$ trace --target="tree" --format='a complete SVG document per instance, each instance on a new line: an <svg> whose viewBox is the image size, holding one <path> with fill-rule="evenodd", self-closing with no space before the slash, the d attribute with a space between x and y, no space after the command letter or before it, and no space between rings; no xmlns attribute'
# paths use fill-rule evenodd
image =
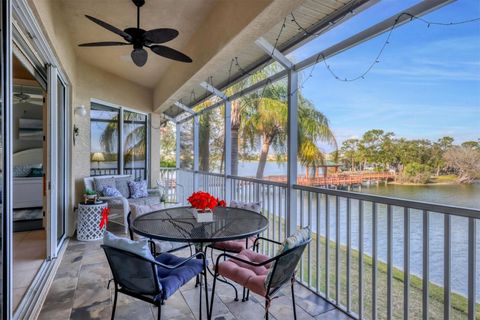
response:
<svg viewBox="0 0 480 320"><path fill-rule="evenodd" d="M448 166L455 170L458 176L457 181L461 183L472 183L476 179L480 178L480 151L469 147L459 146L461 147L453 147L446 151L444 158Z"/></svg>
<svg viewBox="0 0 480 320"><path fill-rule="evenodd" d="M480 150L480 140L478 141L466 141L461 144L462 147L469 148L473 149Z"/></svg>
<svg viewBox="0 0 480 320"><path fill-rule="evenodd" d="M441 171L445 166L444 155L446 151L452 147L453 145L454 138L447 136L437 139L437 142L433 143L431 150L431 157L429 162L434 169L435 167L436 174L434 175L439 176Z"/></svg>
<svg viewBox="0 0 480 320"><path fill-rule="evenodd" d="M144 160L146 153L146 125L135 123L138 121L144 121L145 116L133 112L125 111L124 114L124 119L122 124L124 132L124 141L120 141L123 143L124 155L123 155L125 163L139 159ZM100 138L100 144L106 151L110 153L117 149L118 137L118 116L114 116L103 131Z"/></svg>
<svg viewBox="0 0 480 320"><path fill-rule="evenodd" d="M356 164L361 160L360 158L359 145L360 143L358 139L352 138L344 141L340 150L342 159L344 159L344 160L350 168L351 171L355 171L356 167Z"/></svg>
<svg viewBox="0 0 480 320"><path fill-rule="evenodd" d="M256 137L261 137L261 147L259 163L256 176L258 179L263 178L264 171L269 152L271 147L278 153L286 153L286 147L288 113L287 102L287 87L282 83L276 83L264 89L263 95L258 97L250 103L250 108L245 108L246 113L243 125L243 133L251 147L257 143ZM298 112L298 158L301 164L308 168L318 166L324 163L325 159L324 153L318 147L318 142L325 142L337 148L335 137L329 126L328 120L322 113L315 109L312 103L303 97L299 97Z"/></svg>
<svg viewBox="0 0 480 320"><path fill-rule="evenodd" d="M174 167L175 165L176 138L175 137L175 126L173 122L168 121L165 126L160 128L160 160L161 166L165 166Z"/></svg>

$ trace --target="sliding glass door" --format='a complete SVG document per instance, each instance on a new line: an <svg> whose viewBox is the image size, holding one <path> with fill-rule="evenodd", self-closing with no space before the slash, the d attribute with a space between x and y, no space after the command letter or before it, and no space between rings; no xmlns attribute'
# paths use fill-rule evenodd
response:
<svg viewBox="0 0 480 320"><path fill-rule="evenodd" d="M59 75L56 67L50 65L48 68L48 110L46 135L47 165L46 175L47 183L47 226L48 230L47 253L48 257L52 258L56 257L62 241L65 235L65 220L66 208L68 208L68 178L66 170L67 166L67 145L66 141L69 141L69 137L66 133L67 122L66 87L65 83Z"/></svg>
<svg viewBox="0 0 480 320"><path fill-rule="evenodd" d="M67 172L67 158L66 141L70 141L66 130L67 125L66 108L66 86L60 77L57 77L57 133L56 142L58 146L57 151L57 191L56 236L57 251L65 234L65 221L66 209L68 206L67 199L68 195Z"/></svg>

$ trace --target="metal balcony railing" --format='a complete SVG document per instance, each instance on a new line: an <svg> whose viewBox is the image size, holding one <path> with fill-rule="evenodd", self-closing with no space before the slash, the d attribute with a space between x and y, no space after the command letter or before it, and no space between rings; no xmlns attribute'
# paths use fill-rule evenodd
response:
<svg viewBox="0 0 480 320"><path fill-rule="evenodd" d="M477 288L480 242L478 226L480 215L479 210L344 191L296 185L290 191L285 183L185 170L176 170L176 182L184 186L183 202L194 190L207 191L220 198L224 198L228 189L232 200L261 201L262 213L269 218L270 224L263 236L282 242L287 234L287 200L289 192L295 192L297 201L296 226L311 226L314 237L305 254L298 271L298 281L305 286L357 319L479 319L480 309L477 303L480 297L480 292ZM274 254L273 248L263 243L261 250L266 254Z"/></svg>

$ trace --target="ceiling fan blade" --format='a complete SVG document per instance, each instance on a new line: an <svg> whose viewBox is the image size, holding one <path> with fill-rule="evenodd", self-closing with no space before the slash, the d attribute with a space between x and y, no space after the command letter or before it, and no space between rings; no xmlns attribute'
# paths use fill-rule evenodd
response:
<svg viewBox="0 0 480 320"><path fill-rule="evenodd" d="M140 49L134 49L131 53L131 57L133 61L138 67L142 67L147 62L148 54L146 50L142 48Z"/></svg>
<svg viewBox="0 0 480 320"><path fill-rule="evenodd" d="M115 46L130 45L130 43L123 42L107 41L105 42L96 42L79 44L80 47L94 47L111 46Z"/></svg>
<svg viewBox="0 0 480 320"><path fill-rule="evenodd" d="M91 16L87 15L85 15L88 19L97 24L108 30L121 36L128 41L132 41L132 37L127 33L103 21Z"/></svg>
<svg viewBox="0 0 480 320"><path fill-rule="evenodd" d="M153 51L153 52L161 56L174 60L182 62L190 63L193 61L191 58L184 54L174 49L165 46L159 45L154 45L149 48Z"/></svg>
<svg viewBox="0 0 480 320"><path fill-rule="evenodd" d="M160 28L156 29L150 30L146 32L145 31L144 38L147 42L154 43L162 43L170 41L177 37L179 33L177 30L168 28Z"/></svg>

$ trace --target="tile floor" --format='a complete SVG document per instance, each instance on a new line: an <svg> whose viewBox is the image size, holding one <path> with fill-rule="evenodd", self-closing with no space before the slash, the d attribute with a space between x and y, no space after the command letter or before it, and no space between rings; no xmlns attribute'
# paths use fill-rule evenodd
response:
<svg viewBox="0 0 480 320"><path fill-rule="evenodd" d="M13 304L15 310L46 257L46 235L45 230L38 230L34 231L16 232L13 235L13 291L14 295Z"/></svg>
<svg viewBox="0 0 480 320"><path fill-rule="evenodd" d="M111 277L109 268L104 253L99 246L100 242L80 242L71 238L69 244L40 314L39 320L88 319L110 319L112 307L113 289L107 290L107 282ZM232 288L221 284L217 286L213 319L220 320L228 320L232 319L247 320L264 319L263 299L253 294L248 302L234 301ZM189 320L198 318L198 297L199 289L194 287L193 279L179 291L167 300L162 308L162 319ZM350 318L316 295L298 285L296 289L297 314L299 319L340 320ZM157 309L149 304L127 296L120 294L115 319L157 319ZM272 320L289 320L293 318L290 289L285 287L278 299L273 300L270 310ZM188 255L189 251L177 253L181 255Z"/></svg>

